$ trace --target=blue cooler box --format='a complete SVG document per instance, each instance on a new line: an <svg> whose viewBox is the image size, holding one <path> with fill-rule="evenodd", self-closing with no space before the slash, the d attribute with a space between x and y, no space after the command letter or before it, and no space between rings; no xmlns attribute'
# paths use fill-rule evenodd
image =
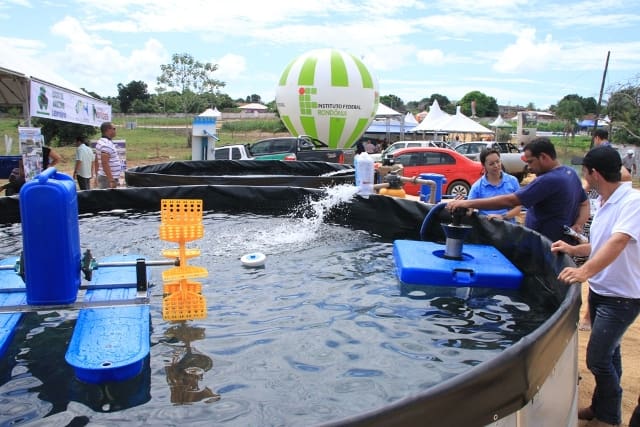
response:
<svg viewBox="0 0 640 427"><path fill-rule="evenodd" d="M445 176L441 174L431 173L424 173L419 175L419 179L431 180L435 182L436 186L435 203L439 203L442 199L442 192L443 186L446 182ZM422 184L420 191L420 200L424 202L428 202L430 197L431 187L428 185Z"/></svg>
<svg viewBox="0 0 640 427"><path fill-rule="evenodd" d="M75 182L70 176L59 173L52 166L35 177L22 187L19 195L23 237L24 267L27 299L27 303L33 305L44 305L67 304L75 302L81 281L81 255L79 235L77 193Z"/></svg>

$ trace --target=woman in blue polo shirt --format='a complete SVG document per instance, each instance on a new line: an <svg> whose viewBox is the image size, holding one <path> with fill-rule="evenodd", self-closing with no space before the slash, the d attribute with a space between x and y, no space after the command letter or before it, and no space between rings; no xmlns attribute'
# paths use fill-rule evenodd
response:
<svg viewBox="0 0 640 427"><path fill-rule="evenodd" d="M503 171L500 158L500 152L492 148L482 149L479 158L480 162L483 166L485 171L484 175L472 185L467 199L475 199L491 197L506 194L513 193L520 189L520 186L517 178ZM516 223L516 217L520 214L521 206L519 205L507 210L507 208L492 210L481 209L478 213L486 215L490 219L501 219Z"/></svg>

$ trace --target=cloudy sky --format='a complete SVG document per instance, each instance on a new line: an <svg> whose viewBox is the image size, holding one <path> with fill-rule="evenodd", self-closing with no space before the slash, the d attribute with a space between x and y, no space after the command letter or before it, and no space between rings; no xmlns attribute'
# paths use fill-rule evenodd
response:
<svg viewBox="0 0 640 427"><path fill-rule="evenodd" d="M266 103L274 99L277 80L287 64L302 53L319 48L339 48L362 58L378 78L381 95L393 94L408 102L439 93L455 101L474 89L496 98L500 105L526 105L531 102L540 109L556 103L567 93L598 99L607 52L611 52L605 90L628 82L640 74L640 0L557 1L509 0L271 0L267 1L191 0L90 0L74 1L0 0L0 66L42 78L83 88L105 96L117 96L117 84L141 79L154 94L161 64L169 64L173 53L189 53L198 61L219 64L214 77L227 83L221 91L235 99L258 93Z"/></svg>

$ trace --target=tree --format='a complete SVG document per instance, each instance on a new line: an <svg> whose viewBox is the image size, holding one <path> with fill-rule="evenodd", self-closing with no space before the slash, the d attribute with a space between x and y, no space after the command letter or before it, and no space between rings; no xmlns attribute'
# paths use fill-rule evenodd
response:
<svg viewBox="0 0 640 427"><path fill-rule="evenodd" d="M450 101L448 97L435 93L437 94L432 94L429 98L428 104L429 108L433 103L433 102L437 100L438 104L442 110L451 114L455 113L455 105Z"/></svg>
<svg viewBox="0 0 640 427"><path fill-rule="evenodd" d="M173 54L172 59L172 63L161 65L161 74L157 79L157 83L164 88L171 88L180 92L182 96L182 111L185 113L192 113L199 104L198 95L207 92L213 93L216 89L226 86L224 82L217 80L212 77L212 73L218 69L218 64L202 63L196 60L188 53L181 54Z"/></svg>
<svg viewBox="0 0 640 427"><path fill-rule="evenodd" d="M262 103L260 95L254 94L251 95L246 97L246 102L249 103Z"/></svg>
<svg viewBox="0 0 640 427"><path fill-rule="evenodd" d="M465 115L472 116L472 102L475 101L475 110L477 117L493 117L499 114L498 104L496 99L485 94L479 91L472 91L463 96L463 97L459 102L462 111Z"/></svg>
<svg viewBox="0 0 640 427"><path fill-rule="evenodd" d="M32 118L32 126L41 127L41 131L46 145L66 146L75 144L75 140L78 136L89 139L98 131L93 126L77 124L44 118L34 117L36 118Z"/></svg>
<svg viewBox="0 0 640 427"><path fill-rule="evenodd" d="M577 125L577 121L585 115L584 109L580 101L574 98L568 98L566 97L557 104L555 113L557 117L563 120L565 124L564 129L565 134L570 134L574 137Z"/></svg>
<svg viewBox="0 0 640 427"><path fill-rule="evenodd" d="M145 102L149 100L150 96L147 90L147 84L142 81L132 81L125 86L121 83L117 84L118 92L118 98L120 105L120 109L122 113L129 113L132 105L137 100Z"/></svg>
<svg viewBox="0 0 640 427"><path fill-rule="evenodd" d="M614 135L615 140L620 142L638 144L640 143L640 75L637 75L631 82L618 86L609 99L607 108L609 117L612 121L612 126L616 129Z"/></svg>
<svg viewBox="0 0 640 427"><path fill-rule="evenodd" d="M580 103L584 112L583 114L597 114L597 101L592 97L584 98L576 94L570 94L564 96L560 102L564 100L571 101L576 101Z"/></svg>
<svg viewBox="0 0 640 427"><path fill-rule="evenodd" d="M399 112L402 112L406 110L404 103L401 98L395 95L391 94L389 95L385 95L380 97L380 103L381 103Z"/></svg>

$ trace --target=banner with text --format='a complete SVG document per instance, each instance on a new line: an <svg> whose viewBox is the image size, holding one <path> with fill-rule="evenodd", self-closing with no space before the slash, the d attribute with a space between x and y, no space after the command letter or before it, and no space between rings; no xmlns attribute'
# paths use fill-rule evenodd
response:
<svg viewBox="0 0 640 427"><path fill-rule="evenodd" d="M101 101L89 97L83 96L62 88L37 81L31 80L30 95L30 115L33 117L40 117L93 126L97 127L106 121L111 121L111 106Z"/></svg>

